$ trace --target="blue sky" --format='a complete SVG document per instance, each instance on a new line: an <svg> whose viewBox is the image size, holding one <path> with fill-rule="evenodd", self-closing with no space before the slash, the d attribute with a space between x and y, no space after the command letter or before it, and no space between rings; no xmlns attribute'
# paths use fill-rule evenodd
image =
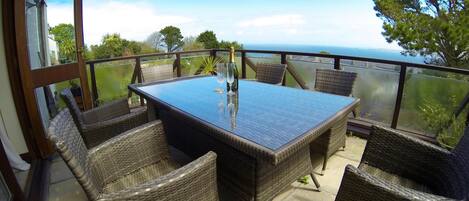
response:
<svg viewBox="0 0 469 201"><path fill-rule="evenodd" d="M213 30L219 39L226 40L235 40L248 44L295 44L336 46L389 49L401 49L395 44L388 44L382 36L382 21L376 17L372 0L337 0L333 1L305 0L273 1L261 0L233 0L229 1L211 0L130 0L84 0L84 16L85 44L97 44L105 33L119 33L125 38L136 40L144 40L151 32L156 31L168 25L174 25L180 28L184 36L195 36L205 30ZM72 8L72 0L48 0L48 20L51 26L65 22L69 23L73 22Z"/></svg>

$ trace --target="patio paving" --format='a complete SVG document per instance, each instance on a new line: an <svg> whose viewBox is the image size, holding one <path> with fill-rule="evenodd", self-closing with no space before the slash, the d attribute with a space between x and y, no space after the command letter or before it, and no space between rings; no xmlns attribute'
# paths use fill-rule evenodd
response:
<svg viewBox="0 0 469 201"><path fill-rule="evenodd" d="M275 198L274 201L327 201L334 200L338 190L345 167L348 163L357 166L359 163L366 144L366 140L353 136L347 137L347 148L343 151L339 151L330 158L324 176L316 175L321 185L321 192L317 192L315 186L309 177L309 184L302 184L298 182L294 182L289 189L288 189ZM51 167L51 174L49 192L49 201L76 201L87 200L85 194L80 186L61 158L59 157L53 160ZM315 171L319 173L322 166L322 160L320 156L316 156L317 160L313 161L316 166ZM176 153L177 157L183 163L188 160Z"/></svg>

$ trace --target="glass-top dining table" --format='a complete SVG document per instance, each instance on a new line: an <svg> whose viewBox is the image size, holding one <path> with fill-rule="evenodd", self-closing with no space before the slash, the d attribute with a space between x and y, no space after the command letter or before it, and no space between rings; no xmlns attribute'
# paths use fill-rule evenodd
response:
<svg viewBox="0 0 469 201"><path fill-rule="evenodd" d="M189 156L198 157L211 150L216 152L218 156L217 160L218 178L222 200L270 200L297 179L302 176L312 173L312 167L309 152L309 144L331 128L350 113L359 103L359 99L262 83L254 81L239 80L239 90L235 96L217 93L213 90L218 87L215 77L209 76L194 77L174 79L147 84L139 84L129 85L129 89L147 100L151 120L159 117L163 122L169 143Z"/></svg>

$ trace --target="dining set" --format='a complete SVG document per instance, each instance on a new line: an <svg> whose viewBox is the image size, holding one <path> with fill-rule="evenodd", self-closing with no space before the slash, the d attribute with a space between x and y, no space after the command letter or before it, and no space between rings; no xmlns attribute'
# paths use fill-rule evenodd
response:
<svg viewBox="0 0 469 201"><path fill-rule="evenodd" d="M312 158L315 153L323 157L322 170L326 170L328 158L340 149L346 148L347 119L356 117L360 100L352 96L352 90L358 73L331 69L317 69L314 91L281 86L287 68L286 64L258 63L255 68L256 80L239 80L236 92L230 87L234 82L233 70L225 64L216 65L216 76L197 76L162 80L129 85L128 89L146 100L146 106L131 108L126 100L118 100L84 112L80 110L69 90L65 90L60 94L68 108L63 110L51 121L48 137L72 172L90 200L261 200L271 200L301 177L310 176L316 188L311 191L321 191L320 184L316 177L325 173L315 173ZM337 200L387 200L373 197L380 195L386 198L402 198L415 195L414 191L398 192L391 186L387 194L373 188L382 184L368 183L367 179L360 180L362 175L373 177L361 171L367 171L379 165L373 164L379 157L367 152L371 145L377 152L378 146L368 144L364 156L369 166L362 165L358 168L347 166L342 185L337 196ZM173 157L171 149L175 149L190 157L191 161L182 164ZM396 135L393 131L380 127L373 127L375 134L391 136ZM443 195L452 196L451 192L442 188ZM367 186L372 189L372 193L362 189ZM431 193L418 194L422 199ZM370 138L377 142L384 143L376 138ZM440 151L442 156L451 153ZM468 179L467 175L455 175ZM459 187L465 192L467 188Z"/></svg>

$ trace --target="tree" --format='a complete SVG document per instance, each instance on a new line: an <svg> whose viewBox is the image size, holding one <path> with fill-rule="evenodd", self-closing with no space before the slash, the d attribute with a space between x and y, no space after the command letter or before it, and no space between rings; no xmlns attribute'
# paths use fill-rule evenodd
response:
<svg viewBox="0 0 469 201"><path fill-rule="evenodd" d="M122 39L120 35L116 33L112 34L108 34L104 35L100 45L92 45L91 48L92 55L97 59L117 57L124 56L136 55L141 53L143 48L147 46L143 44L145 43L130 40Z"/></svg>
<svg viewBox="0 0 469 201"><path fill-rule="evenodd" d="M160 32L163 38L163 40L167 49L167 52L171 52L175 51L183 46L184 42L182 41L183 37L179 28L172 26L168 26L160 30Z"/></svg>
<svg viewBox="0 0 469 201"><path fill-rule="evenodd" d="M219 47L219 44L216 35L213 31L208 31L207 29L207 31L200 33L196 40L196 41L204 44L204 48L207 49L214 49Z"/></svg>
<svg viewBox="0 0 469 201"><path fill-rule="evenodd" d="M121 37L120 38L120 34L115 33L113 34L108 34L104 35L100 45L94 46L92 46L92 49L95 53L95 55L97 59L106 58L118 57L123 55L124 50L123 41Z"/></svg>
<svg viewBox="0 0 469 201"><path fill-rule="evenodd" d="M137 55L141 53L142 49L142 43L140 42L135 41L131 41L124 39L123 40L123 44L122 44L124 48L123 53L122 55L124 56Z"/></svg>
<svg viewBox="0 0 469 201"><path fill-rule="evenodd" d="M204 44L200 42L197 41L195 37L189 36L191 37L187 37L183 39L184 44L182 48L184 50L182 51L199 50L204 49Z"/></svg>
<svg viewBox="0 0 469 201"><path fill-rule="evenodd" d="M164 42L163 39L162 34L158 32L152 32L154 33L150 34L144 42L144 43L153 48L157 51L162 47Z"/></svg>
<svg viewBox="0 0 469 201"><path fill-rule="evenodd" d="M222 40L219 44L219 48L224 49L229 49L230 47L234 47L234 49L243 49L243 45L235 41L224 41Z"/></svg>
<svg viewBox="0 0 469 201"><path fill-rule="evenodd" d="M469 61L469 11L466 7L469 1L465 0L427 0L423 1L411 0L374 0L377 16L383 19L383 35L389 43L395 41L405 50L402 54L407 54L414 55L419 54L427 58L426 62L431 63L456 67L468 67Z"/></svg>
<svg viewBox="0 0 469 201"><path fill-rule="evenodd" d="M67 24L63 23L49 29L49 32L53 37L50 38L55 41L57 43L58 49L58 53L59 57L58 59L60 63L68 63L68 62L76 60L76 56L75 54L76 50L75 39L75 33L74 26L71 24Z"/></svg>

